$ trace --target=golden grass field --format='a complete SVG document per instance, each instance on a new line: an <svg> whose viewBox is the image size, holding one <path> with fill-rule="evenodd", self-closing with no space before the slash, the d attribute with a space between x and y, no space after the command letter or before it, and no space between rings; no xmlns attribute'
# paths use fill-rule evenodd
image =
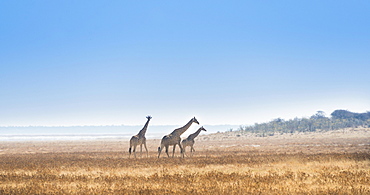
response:
<svg viewBox="0 0 370 195"><path fill-rule="evenodd" d="M128 140L76 141L41 142L0 142L0 194L370 194L370 143L369 130L365 130L356 136L352 132L332 135L312 134L297 136L268 137L262 138L225 136L225 134L200 136L195 145L196 153L191 157L181 158L177 149L176 158L157 158L156 148L161 140L148 140L149 158L128 159Z"/></svg>

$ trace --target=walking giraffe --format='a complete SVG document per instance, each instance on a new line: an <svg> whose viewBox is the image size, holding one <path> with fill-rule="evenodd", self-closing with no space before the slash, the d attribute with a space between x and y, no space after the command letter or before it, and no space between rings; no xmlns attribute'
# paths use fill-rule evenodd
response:
<svg viewBox="0 0 370 195"><path fill-rule="evenodd" d="M184 126L180 128L174 130L171 134L167 135L164 136L161 141L161 145L162 146L158 147L158 159L160 156L161 152L165 146L166 150L165 151L168 157L169 157L168 150L169 146L172 145L173 145L173 152L172 157L174 157L174 156L176 145L179 145L182 157L184 157L183 150L183 149L180 142L181 142L181 140L180 136L190 127L192 123L197 123L199 126L199 123L195 117L194 117Z"/></svg>
<svg viewBox="0 0 370 195"><path fill-rule="evenodd" d="M136 157L136 148L139 144L140 146L140 156L142 156L142 146L143 144L146 150L147 156L148 158L148 150L146 145L146 141L145 134L146 133L149 122L150 121L152 117L151 116L147 116L147 121L142 130L140 130L138 134L132 137L130 140L129 157L131 156L131 149L133 148L132 152L134 153L135 159Z"/></svg>
<svg viewBox="0 0 370 195"><path fill-rule="evenodd" d="M184 155L185 153L185 148L188 146L192 147L190 151L192 155L192 152L195 152L193 145L194 145L195 141L194 139L199 135L202 130L205 131L207 130L202 126L203 127L201 127L194 133L189 135L186 139L182 140L181 144L182 144Z"/></svg>

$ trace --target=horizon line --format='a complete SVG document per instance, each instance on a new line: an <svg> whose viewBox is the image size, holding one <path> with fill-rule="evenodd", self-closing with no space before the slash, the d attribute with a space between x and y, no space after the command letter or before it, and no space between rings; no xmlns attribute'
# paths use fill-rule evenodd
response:
<svg viewBox="0 0 370 195"><path fill-rule="evenodd" d="M142 125L126 125L122 124L120 125L116 125L112 124L114 125L49 125L51 126L45 125L37 125L19 126L15 125L1 126L0 124L0 128L17 127L112 127L129 126L135 127L138 126L144 126ZM207 124L203 125L199 125L202 126L241 126L243 125L233 124ZM180 126L182 125L178 125L174 124L175 125L168 124L170 125L149 125L152 126Z"/></svg>

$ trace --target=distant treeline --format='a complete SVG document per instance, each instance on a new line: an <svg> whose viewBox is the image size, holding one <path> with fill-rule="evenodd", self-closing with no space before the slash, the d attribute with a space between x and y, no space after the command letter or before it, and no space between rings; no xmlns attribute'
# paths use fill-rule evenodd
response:
<svg viewBox="0 0 370 195"><path fill-rule="evenodd" d="M335 110L331 115L331 117L326 117L324 111L319 111L315 114L308 118L297 118L286 120L279 118L273 120L269 122L263 123L256 123L250 126L242 126L238 129L243 132L257 133L262 136L273 135L276 133L283 133L306 132L325 131L342 129L344 128L348 128L365 127L370 128L370 112L362 113L356 113L345 110Z"/></svg>

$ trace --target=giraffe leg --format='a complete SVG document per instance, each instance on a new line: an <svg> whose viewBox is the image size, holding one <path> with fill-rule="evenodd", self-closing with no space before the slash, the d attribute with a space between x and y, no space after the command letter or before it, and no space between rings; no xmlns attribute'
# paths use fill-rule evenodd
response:
<svg viewBox="0 0 370 195"><path fill-rule="evenodd" d="M183 152L185 156L188 156L186 152L186 145L183 145L183 151L185 152Z"/></svg>
<svg viewBox="0 0 370 195"><path fill-rule="evenodd" d="M193 156L193 152L195 152L195 150L193 146L191 146L191 156Z"/></svg>
<svg viewBox="0 0 370 195"><path fill-rule="evenodd" d="M136 159L136 148L137 146L135 144L133 150L134 156Z"/></svg>
<svg viewBox="0 0 370 195"><path fill-rule="evenodd" d="M131 155L131 150L132 146L130 144L129 151L129 159Z"/></svg>
<svg viewBox="0 0 370 195"><path fill-rule="evenodd" d="M195 150L193 146L191 146L192 153L193 152L195 152Z"/></svg>
<svg viewBox="0 0 370 195"><path fill-rule="evenodd" d="M140 146L140 158L142 158L142 143Z"/></svg>
<svg viewBox="0 0 370 195"><path fill-rule="evenodd" d="M181 147L181 143L180 145L179 143L180 151L182 158L184 158L184 151L182 145Z"/></svg>
<svg viewBox="0 0 370 195"><path fill-rule="evenodd" d="M167 149L165 150L168 157L169 159L169 153L168 152L169 146L168 145L164 147Z"/></svg>
<svg viewBox="0 0 370 195"><path fill-rule="evenodd" d="M146 144L146 142L144 142L144 146L147 154L147 159L148 157L148 150Z"/></svg>
<svg viewBox="0 0 370 195"><path fill-rule="evenodd" d="M174 156L175 151L176 147L176 143L173 147L172 159ZM180 146L180 148L181 148L181 147Z"/></svg>
<svg viewBox="0 0 370 195"><path fill-rule="evenodd" d="M158 159L160 156L161 152L163 148L163 145L160 146L162 147L158 147Z"/></svg>

